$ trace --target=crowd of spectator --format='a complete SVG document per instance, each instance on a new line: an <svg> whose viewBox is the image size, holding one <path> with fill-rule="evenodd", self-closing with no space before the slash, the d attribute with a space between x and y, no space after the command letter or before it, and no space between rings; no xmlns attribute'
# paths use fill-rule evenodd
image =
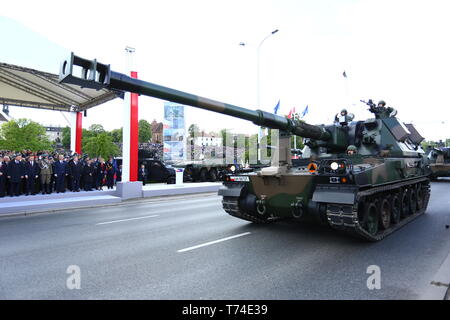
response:
<svg viewBox="0 0 450 320"><path fill-rule="evenodd" d="M71 155L62 151L51 153L45 151L37 152L33 152L26 150L21 152L7 151L0 151L0 197L11 196L44 194L57 193L62 193L68 190L73 192L98 190L102 190L105 186L109 189L113 189L116 182L121 181L122 171L121 166L117 166L116 161L111 157L106 161L102 157L92 159L87 156L82 156L75 154Z"/></svg>

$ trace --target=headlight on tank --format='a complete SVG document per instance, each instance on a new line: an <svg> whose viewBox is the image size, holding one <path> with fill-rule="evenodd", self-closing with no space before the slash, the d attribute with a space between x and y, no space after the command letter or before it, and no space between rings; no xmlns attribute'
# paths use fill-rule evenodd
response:
<svg viewBox="0 0 450 320"><path fill-rule="evenodd" d="M235 172L236 171L236 167L233 165L231 166L229 167L231 168L229 168L231 172Z"/></svg>
<svg viewBox="0 0 450 320"><path fill-rule="evenodd" d="M337 162L333 162L330 164L330 168L335 171L339 168L339 164Z"/></svg>

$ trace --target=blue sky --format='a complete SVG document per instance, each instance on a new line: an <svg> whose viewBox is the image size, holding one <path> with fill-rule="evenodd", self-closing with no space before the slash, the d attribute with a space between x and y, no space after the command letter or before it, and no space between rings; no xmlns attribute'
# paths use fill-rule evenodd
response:
<svg viewBox="0 0 450 320"><path fill-rule="evenodd" d="M61 57L70 51L87 58L95 58L110 65L117 71L124 71L124 47L128 45L136 48L135 65L140 78L160 84L249 108L256 109L256 44L274 29L281 30L265 42L261 50L261 108L270 112L281 99L281 113L287 114L293 106L298 111L309 105L309 113L306 120L312 123L326 123L332 121L334 114L344 107L363 119L371 116L358 101L366 98L383 99L399 111L400 120L415 123L423 135L430 139L445 138L450 117L448 109L449 63L450 50L447 42L450 23L447 14L450 10L448 1L387 0L317 1L234 1L179 0L156 1L117 1L78 1L75 7L71 1L43 1L4 2L1 13L7 18L8 31L4 29L5 18L0 18L0 34L2 38L0 60L57 73ZM194 122L207 130L217 130L224 127L237 131L256 132L255 125L188 107L186 114L188 124ZM101 123L108 129L120 127L121 101L117 100L89 111L84 121L85 127L93 123ZM163 102L154 99L140 98L140 117L149 120L162 119ZM56 113L47 114L26 110L13 110L13 116L31 115L37 120L65 124L64 118ZM347 84L342 76L344 69L348 75ZM251 45L244 47L238 45L241 40ZM13 27L10 18L17 22Z"/></svg>

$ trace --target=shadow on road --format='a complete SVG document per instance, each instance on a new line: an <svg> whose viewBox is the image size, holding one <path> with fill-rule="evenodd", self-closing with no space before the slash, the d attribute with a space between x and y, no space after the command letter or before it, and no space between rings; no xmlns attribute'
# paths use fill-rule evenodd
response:
<svg viewBox="0 0 450 320"><path fill-rule="evenodd" d="M240 232L255 232L262 233L267 236L279 240L292 240L300 242L304 244L308 243L313 244L318 242L323 243L328 242L334 245L339 244L356 246L361 247L374 245L374 243L357 238L340 231L332 229L331 227L325 226L312 222L301 222L290 220L283 220L267 224L261 224L249 223L235 229Z"/></svg>

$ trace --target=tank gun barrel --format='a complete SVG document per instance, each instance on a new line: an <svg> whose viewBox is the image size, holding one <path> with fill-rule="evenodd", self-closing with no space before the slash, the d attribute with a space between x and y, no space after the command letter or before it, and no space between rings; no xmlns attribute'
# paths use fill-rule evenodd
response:
<svg viewBox="0 0 450 320"><path fill-rule="evenodd" d="M88 88L99 90L105 88L113 90L131 92L165 100L219 113L250 121L257 125L285 131L295 135L318 140L329 140L330 134L323 128L270 113L265 111L248 109L188 93L141 80L111 70L109 65L99 63L95 60L89 60L76 56L72 53L69 59L62 62L59 77L59 82L73 84ZM74 74L74 70L81 68L81 74L78 76Z"/></svg>

